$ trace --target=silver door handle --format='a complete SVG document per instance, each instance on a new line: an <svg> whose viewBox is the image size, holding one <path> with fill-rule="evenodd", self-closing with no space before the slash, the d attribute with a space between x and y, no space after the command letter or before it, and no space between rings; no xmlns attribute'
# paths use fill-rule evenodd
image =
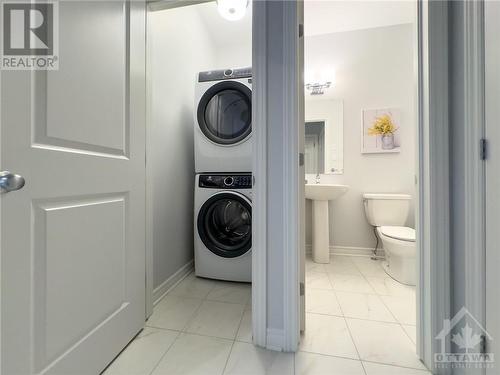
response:
<svg viewBox="0 0 500 375"><path fill-rule="evenodd" d="M19 190L23 188L25 184L25 180L22 176L15 174L10 173L12 172L6 171L2 171L0 174L0 193L7 193L13 191Z"/></svg>

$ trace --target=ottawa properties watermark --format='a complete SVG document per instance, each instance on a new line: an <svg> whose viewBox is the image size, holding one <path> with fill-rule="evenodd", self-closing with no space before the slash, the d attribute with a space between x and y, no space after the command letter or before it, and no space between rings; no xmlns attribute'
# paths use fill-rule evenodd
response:
<svg viewBox="0 0 500 375"><path fill-rule="evenodd" d="M464 307L451 319L444 320L443 328L436 337L440 344L440 350L434 356L435 368L460 368L464 369L485 368L493 368L495 363L494 353L488 352L489 343L494 340L491 336L475 317Z"/></svg>

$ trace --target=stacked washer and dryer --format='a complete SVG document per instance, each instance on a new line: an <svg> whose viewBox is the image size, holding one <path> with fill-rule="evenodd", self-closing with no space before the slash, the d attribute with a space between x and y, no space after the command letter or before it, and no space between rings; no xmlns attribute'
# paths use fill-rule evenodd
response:
<svg viewBox="0 0 500 375"><path fill-rule="evenodd" d="M252 189L252 146L251 142L252 116L251 68L241 68L200 72L197 77L195 92L194 140L195 158L195 196L194 219L195 272L197 276L223 280L246 282L251 282L251 242L252 230L251 226L252 208L251 199Z"/></svg>

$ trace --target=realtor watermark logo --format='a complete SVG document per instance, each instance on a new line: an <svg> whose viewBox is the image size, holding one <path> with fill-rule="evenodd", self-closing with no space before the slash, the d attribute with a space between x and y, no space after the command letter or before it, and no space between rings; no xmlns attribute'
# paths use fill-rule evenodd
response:
<svg viewBox="0 0 500 375"><path fill-rule="evenodd" d="M435 365L438 368L494 368L494 354L488 351L488 343L494 339L491 336L471 313L464 307L451 319L444 320L443 328L436 337L440 344L440 351L434 355ZM451 347L447 348L448 341Z"/></svg>
<svg viewBox="0 0 500 375"><path fill-rule="evenodd" d="M0 68L6 70L57 70L59 63L58 53L59 11L57 1L30 2L12 1L6 1L1 3L1 12L0 17L2 25Z"/></svg>

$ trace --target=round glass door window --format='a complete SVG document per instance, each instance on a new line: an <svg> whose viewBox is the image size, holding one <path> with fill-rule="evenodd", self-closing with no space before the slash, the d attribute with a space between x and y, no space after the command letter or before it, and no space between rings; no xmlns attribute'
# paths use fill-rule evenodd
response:
<svg viewBox="0 0 500 375"><path fill-rule="evenodd" d="M227 258L232 258L241 256L251 249L251 206L246 199L238 195L229 193L222 193L214 196L207 200L201 208L198 215L197 225L199 235L206 247L216 255Z"/></svg>
<svg viewBox="0 0 500 375"><path fill-rule="evenodd" d="M218 144L223 144L227 145L237 143L246 138L251 132L251 91L248 87L241 83L233 81L225 81L212 86L202 97L199 103L197 117L200 128L207 138Z"/></svg>

